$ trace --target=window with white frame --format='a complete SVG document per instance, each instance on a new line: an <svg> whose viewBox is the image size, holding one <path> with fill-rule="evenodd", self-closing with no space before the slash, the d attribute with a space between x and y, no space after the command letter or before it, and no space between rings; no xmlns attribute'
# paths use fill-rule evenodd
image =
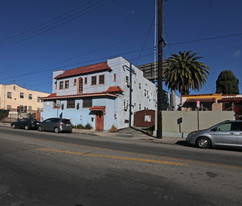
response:
<svg viewBox="0 0 242 206"><path fill-rule="evenodd" d="M68 80L66 81L65 82L65 89L69 89L69 80Z"/></svg>
<svg viewBox="0 0 242 206"><path fill-rule="evenodd" d="M12 98L12 93L11 92L7 92L7 98L11 98L10 99Z"/></svg>
<svg viewBox="0 0 242 206"><path fill-rule="evenodd" d="M75 99L68 99L67 102L67 108L75 108Z"/></svg>
<svg viewBox="0 0 242 206"><path fill-rule="evenodd" d="M99 75L99 84L104 84L105 78L105 76L103 75Z"/></svg>
<svg viewBox="0 0 242 206"><path fill-rule="evenodd" d="M65 82L61 81L59 83L59 88L60 90L64 88L64 83Z"/></svg>
<svg viewBox="0 0 242 206"><path fill-rule="evenodd" d="M96 85L97 83L97 76L92 76L91 79L91 85Z"/></svg>

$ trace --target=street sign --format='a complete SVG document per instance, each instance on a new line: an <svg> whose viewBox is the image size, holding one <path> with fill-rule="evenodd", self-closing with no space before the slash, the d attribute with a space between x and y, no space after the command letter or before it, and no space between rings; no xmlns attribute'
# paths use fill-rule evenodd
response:
<svg viewBox="0 0 242 206"><path fill-rule="evenodd" d="M61 105L61 101L60 100L56 100L56 104L55 105L56 107L60 107Z"/></svg>
<svg viewBox="0 0 242 206"><path fill-rule="evenodd" d="M200 101L196 101L197 107L198 108L200 108Z"/></svg>

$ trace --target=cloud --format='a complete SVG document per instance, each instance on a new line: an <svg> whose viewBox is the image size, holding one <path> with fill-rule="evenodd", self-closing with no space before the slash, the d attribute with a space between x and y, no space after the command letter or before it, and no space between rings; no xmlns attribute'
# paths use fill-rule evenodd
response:
<svg viewBox="0 0 242 206"><path fill-rule="evenodd" d="M241 56L241 50L239 50L241 49L237 50L232 54L233 57L237 57L236 58Z"/></svg>

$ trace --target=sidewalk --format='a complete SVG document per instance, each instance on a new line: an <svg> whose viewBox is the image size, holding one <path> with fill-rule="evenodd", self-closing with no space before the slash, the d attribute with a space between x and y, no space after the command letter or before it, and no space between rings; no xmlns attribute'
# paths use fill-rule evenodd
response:
<svg viewBox="0 0 242 206"><path fill-rule="evenodd" d="M111 137L115 138L115 137L128 139L143 140L160 143L169 144L175 144L180 141L185 141L185 139L184 138L170 137L164 137L161 139L157 139L156 137L148 135L142 132L138 131L137 131L133 133L129 131L131 130L132 132L132 128L125 128L127 129L123 129L116 132L112 132L98 131L93 130L77 129L73 129L73 132L76 133L86 134L100 136Z"/></svg>
<svg viewBox="0 0 242 206"><path fill-rule="evenodd" d="M152 136L148 135L143 132L133 128L124 128L126 129L122 129L115 132L97 131L93 130L77 129L73 129L73 133L77 133L84 134L93 135L102 137L111 137L115 138L115 137L128 139L143 140L160 143L169 144L175 144L180 141L184 141L186 140L182 138L170 137L163 137L162 139L158 139ZM10 127L11 123L6 123L0 122L0 126L5 127Z"/></svg>

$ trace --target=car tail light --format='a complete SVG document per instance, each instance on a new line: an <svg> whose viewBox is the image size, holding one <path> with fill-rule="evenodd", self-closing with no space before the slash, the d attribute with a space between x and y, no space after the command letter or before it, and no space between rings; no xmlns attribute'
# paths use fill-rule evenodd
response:
<svg viewBox="0 0 242 206"><path fill-rule="evenodd" d="M63 123L61 121L60 126L63 126Z"/></svg>

